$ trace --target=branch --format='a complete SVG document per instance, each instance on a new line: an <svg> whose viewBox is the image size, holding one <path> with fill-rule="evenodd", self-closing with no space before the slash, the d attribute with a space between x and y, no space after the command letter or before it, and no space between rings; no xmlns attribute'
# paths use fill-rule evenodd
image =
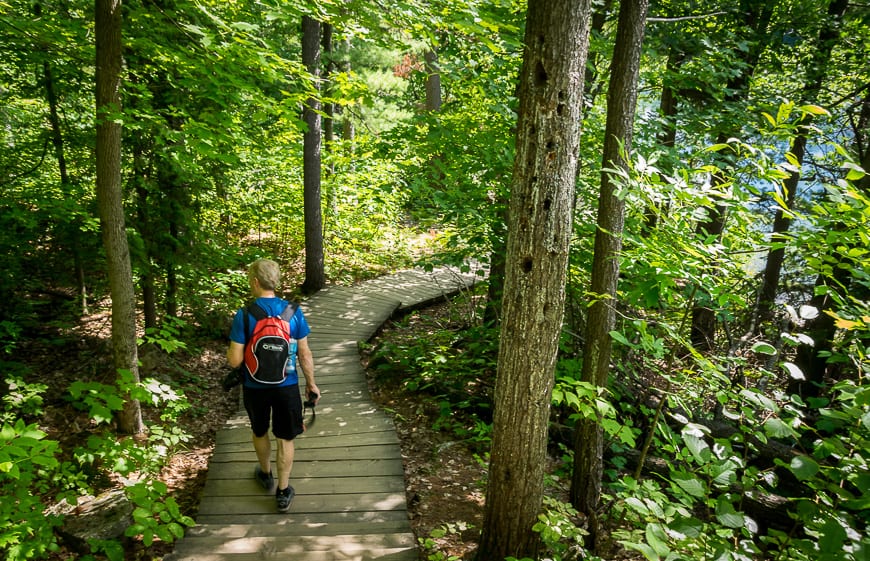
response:
<svg viewBox="0 0 870 561"><path fill-rule="evenodd" d="M41 167L46 157L48 145L50 140L48 136L46 136L43 146L42 154L38 162L31 168L15 175L10 176L6 181L9 183L13 183L19 179L33 173Z"/></svg>
<svg viewBox="0 0 870 561"><path fill-rule="evenodd" d="M708 18L726 14L728 12L722 11L714 12L707 14L703 14L691 16L669 17L651 17L647 18L647 22L654 23L662 22L664 23L668 23L692 20Z"/></svg>

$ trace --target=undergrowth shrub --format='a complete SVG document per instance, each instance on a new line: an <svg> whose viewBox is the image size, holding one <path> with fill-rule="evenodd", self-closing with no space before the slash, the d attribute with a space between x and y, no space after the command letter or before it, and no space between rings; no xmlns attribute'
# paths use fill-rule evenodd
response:
<svg viewBox="0 0 870 561"><path fill-rule="evenodd" d="M127 537L140 536L147 546L157 537L168 543L182 536L184 526L193 526L193 520L182 514L175 500L169 496L167 486L157 479L168 457L189 438L176 421L189 405L183 395L167 384L149 378L135 384L130 373L122 371L115 385L78 381L69 386L71 403L87 412L95 429L85 442L70 451L65 451L34 424L25 423L24 415L38 415L41 411L41 395L47 387L41 384L26 384L19 378L7 377L9 390L4 396L0 427L0 496L11 499L0 501L0 552L10 561L42 558L59 547L54 529L63 522L63 516L51 514L46 510L49 504L63 500L74 504L78 496L91 493L100 475L116 474L127 482L126 495L134 505L134 524L127 530ZM147 438L118 437L111 429L113 414L122 408L126 394L138 399L143 405L160 411L159 422L149 424ZM116 541L97 541L91 544L92 552L101 554L113 561L124 559L124 547ZM82 559L94 559L91 554Z"/></svg>
<svg viewBox="0 0 870 561"><path fill-rule="evenodd" d="M416 326L417 335L408 339L386 338L371 352L370 365L377 377L387 382L400 384L403 390L414 393L416 399L427 404L437 412L433 428L470 443L484 445L489 442L491 428L492 390L494 383L497 359L498 338L495 330L481 326L474 326L466 330L457 330L448 324L440 324L438 319L418 311L403 320L402 325L407 326L413 323L424 323L425 327ZM420 330L425 330L425 336L419 336Z"/></svg>

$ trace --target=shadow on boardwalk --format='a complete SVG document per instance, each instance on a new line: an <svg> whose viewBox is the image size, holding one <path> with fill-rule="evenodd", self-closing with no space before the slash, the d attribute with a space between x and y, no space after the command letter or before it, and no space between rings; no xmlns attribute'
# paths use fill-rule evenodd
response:
<svg viewBox="0 0 870 561"><path fill-rule="evenodd" d="M398 438L391 420L371 402L358 350L358 342L369 340L396 311L424 306L448 297L473 284L480 277L442 268L431 273L414 270L383 277L352 287L329 287L301 304L312 329L309 339L315 359L317 383L322 393L316 423L297 439L291 482L297 492L289 513L276 514L274 495L265 493L252 477L256 462L246 416L242 409L218 433L195 526L177 543L174 552L164 557L168 561L232 561L290 559L295 561L374 560L413 561L419 557L407 513L403 467Z"/></svg>

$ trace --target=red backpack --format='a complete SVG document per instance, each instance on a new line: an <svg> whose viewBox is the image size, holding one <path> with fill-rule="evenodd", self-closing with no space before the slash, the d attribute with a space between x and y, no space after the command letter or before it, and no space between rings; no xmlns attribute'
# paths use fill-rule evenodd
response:
<svg viewBox="0 0 870 561"><path fill-rule="evenodd" d="M248 320L248 314L252 315L256 320L250 340L246 343L244 353L244 365L253 380L265 384L279 384L285 380L288 361L292 366L295 362L296 340L291 336L289 322L296 310L296 304L290 303L278 316L271 316L255 302L248 305L244 316L245 326L245 334L249 333Z"/></svg>

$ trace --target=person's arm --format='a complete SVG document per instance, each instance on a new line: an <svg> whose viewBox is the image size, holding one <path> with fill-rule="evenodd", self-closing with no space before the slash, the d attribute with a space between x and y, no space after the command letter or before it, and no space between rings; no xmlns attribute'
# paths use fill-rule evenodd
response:
<svg viewBox="0 0 870 561"><path fill-rule="evenodd" d="M245 310L238 310L234 316L229 336L230 342L226 355L227 360L231 368L238 368L242 363L244 359L244 342L248 335L244 333L245 323L243 314Z"/></svg>
<svg viewBox="0 0 870 561"><path fill-rule="evenodd" d="M306 385L306 395L313 393L318 394L315 403L320 400L320 391L315 382L314 373L314 365L313 356L308 341L307 337L297 340L297 366L301 369L305 379Z"/></svg>
<svg viewBox="0 0 870 561"><path fill-rule="evenodd" d="M242 364L244 356L244 345L231 340L226 357L230 367L235 368L239 367Z"/></svg>

